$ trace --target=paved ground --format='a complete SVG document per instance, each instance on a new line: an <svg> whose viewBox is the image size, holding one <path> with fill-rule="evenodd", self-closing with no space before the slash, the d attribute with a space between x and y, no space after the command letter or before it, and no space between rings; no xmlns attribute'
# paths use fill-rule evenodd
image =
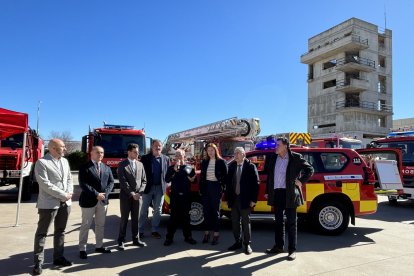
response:
<svg viewBox="0 0 414 276"><path fill-rule="evenodd" d="M220 243L216 246L201 244L191 246L183 242L181 232L177 232L174 244L167 248L162 245L163 241L150 238L145 239L149 246L145 248L127 247L123 253L114 249L113 253L103 255L93 254L93 244L88 248L90 253L87 260L79 260L77 247L81 213L78 203L74 202L67 229L65 253L66 257L75 262L74 266L64 269L55 268L52 264L52 237L48 237L46 244L46 261L43 275L55 275L64 273L70 275L89 275L93 273L101 275L249 275L388 275L413 275L414 267L414 202L402 202L396 207L388 205L385 197L380 197L379 209L376 214L357 219L356 226L351 226L343 235L336 237L317 236L306 229L300 230L298 236L298 253L296 262L286 261L286 254L271 257L262 252L273 244L272 220L253 221L253 255L247 256L240 252L228 252L227 247L233 243L230 222L223 218ZM3 187L0 196L0 275L16 275L27 274L31 271L33 263L33 237L38 219L34 201L21 204L20 226L14 227L16 215L16 197L13 190ZM112 199L108 211L107 226L105 234L105 244L110 247L115 247L119 220L119 199ZM164 216L161 223L162 232L165 233L168 216ZM203 234L200 230L193 232L193 237L200 241ZM89 241L94 244L94 235L91 230Z"/></svg>

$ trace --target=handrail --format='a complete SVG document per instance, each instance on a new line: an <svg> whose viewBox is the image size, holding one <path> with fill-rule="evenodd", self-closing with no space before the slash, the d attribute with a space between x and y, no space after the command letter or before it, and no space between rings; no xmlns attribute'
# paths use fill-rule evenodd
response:
<svg viewBox="0 0 414 276"><path fill-rule="evenodd" d="M340 101L336 102L336 109L350 108L354 107L371 110L378 111L392 112L392 105L380 104L373 102L362 101L352 100L346 100L344 101Z"/></svg>
<svg viewBox="0 0 414 276"><path fill-rule="evenodd" d="M375 68L375 61L374 61L370 59L357 56L345 56L345 57L338 59L337 58L337 62L336 66L344 65L350 63L357 63L363 65L364 65Z"/></svg>
<svg viewBox="0 0 414 276"><path fill-rule="evenodd" d="M322 49L323 48L331 44L333 44L339 41L348 37L350 36L348 35L344 35L344 36L340 38L336 38L333 40L329 42L326 42L323 46L319 45L316 47L311 49L307 52L306 53L301 55L301 57L306 55L316 50ZM351 42L355 42L359 43L363 45L367 45L368 47L368 39L363 39L359 36L354 34L352 35L351 36Z"/></svg>

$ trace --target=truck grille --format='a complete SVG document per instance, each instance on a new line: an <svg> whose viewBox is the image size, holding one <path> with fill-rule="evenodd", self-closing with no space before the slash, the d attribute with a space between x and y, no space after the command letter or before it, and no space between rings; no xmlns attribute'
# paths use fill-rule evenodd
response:
<svg viewBox="0 0 414 276"><path fill-rule="evenodd" d="M16 166L17 157L15 156L0 156L0 170L15 170L17 169Z"/></svg>

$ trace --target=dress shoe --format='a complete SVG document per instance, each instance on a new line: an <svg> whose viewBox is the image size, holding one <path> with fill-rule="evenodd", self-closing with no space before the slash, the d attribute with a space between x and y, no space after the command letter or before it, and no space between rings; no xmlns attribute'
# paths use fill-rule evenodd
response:
<svg viewBox="0 0 414 276"><path fill-rule="evenodd" d="M86 251L80 251L79 254L80 259L87 259L87 255Z"/></svg>
<svg viewBox="0 0 414 276"><path fill-rule="evenodd" d="M166 239L164 243L164 246L170 246L173 242L173 240L171 239Z"/></svg>
<svg viewBox="0 0 414 276"><path fill-rule="evenodd" d="M284 252L283 248L278 247L274 246L270 249L266 249L265 253L270 254L277 254L284 253Z"/></svg>
<svg viewBox="0 0 414 276"><path fill-rule="evenodd" d="M289 261L292 261L296 259L296 252L293 252L289 253L289 254L287 258Z"/></svg>
<svg viewBox="0 0 414 276"><path fill-rule="evenodd" d="M219 236L213 236L213 238L211 244L212 245L216 245L220 242L217 241L219 240Z"/></svg>
<svg viewBox="0 0 414 276"><path fill-rule="evenodd" d="M253 254L251 253L253 252L251 247L248 243L246 246L245 244L245 249L244 253L247 255Z"/></svg>
<svg viewBox="0 0 414 276"><path fill-rule="evenodd" d="M195 240L191 237L186 238L184 240L185 242L190 244L193 245L197 243L196 240Z"/></svg>
<svg viewBox="0 0 414 276"><path fill-rule="evenodd" d="M105 247L100 247L102 248L97 248L96 247L95 252L102 253L111 253L111 250Z"/></svg>
<svg viewBox="0 0 414 276"><path fill-rule="evenodd" d="M151 235L152 237L157 239L161 239L161 237L160 233L156 232L152 232Z"/></svg>
<svg viewBox="0 0 414 276"><path fill-rule="evenodd" d="M242 248L242 243L240 241L236 241L233 245L228 248L229 251L234 251Z"/></svg>
<svg viewBox="0 0 414 276"><path fill-rule="evenodd" d="M203 245L204 243L208 243L210 239L210 234L204 234L204 236L202 241Z"/></svg>
<svg viewBox="0 0 414 276"><path fill-rule="evenodd" d="M72 266L73 264L72 262L68 260L64 257L62 257L53 261L53 264L57 266L64 266L64 267L68 266Z"/></svg>
<svg viewBox="0 0 414 276"><path fill-rule="evenodd" d="M136 246L141 247L145 247L148 245L146 243L138 240L134 240L136 241L133 241L133 245Z"/></svg>
<svg viewBox="0 0 414 276"><path fill-rule="evenodd" d="M126 249L125 248L124 242L119 242L118 245L118 250L122 251Z"/></svg>
<svg viewBox="0 0 414 276"><path fill-rule="evenodd" d="M33 268L33 275L41 275L42 273L42 264L38 263L39 264L35 264L35 266Z"/></svg>

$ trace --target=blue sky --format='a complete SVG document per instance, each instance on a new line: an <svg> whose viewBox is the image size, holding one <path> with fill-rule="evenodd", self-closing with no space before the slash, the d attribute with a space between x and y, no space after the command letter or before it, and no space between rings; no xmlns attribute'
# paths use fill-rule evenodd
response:
<svg viewBox="0 0 414 276"><path fill-rule="evenodd" d="M108 1L76 0L66 1L0 0L0 107L28 113L30 126L35 129L38 101L42 102L40 106L40 134L47 139L51 131L69 131L76 141L86 134L88 127L101 127L103 122L134 125L138 128L145 127L148 136L164 139L171 133L234 116L241 118L257 117L261 119L262 134L296 131L307 131L307 65L300 63L300 55L307 52L307 39L354 16L384 28L384 5L386 10L387 27L393 31L393 63L394 119L413 117L414 43L414 0L289 1L197 0Z"/></svg>

